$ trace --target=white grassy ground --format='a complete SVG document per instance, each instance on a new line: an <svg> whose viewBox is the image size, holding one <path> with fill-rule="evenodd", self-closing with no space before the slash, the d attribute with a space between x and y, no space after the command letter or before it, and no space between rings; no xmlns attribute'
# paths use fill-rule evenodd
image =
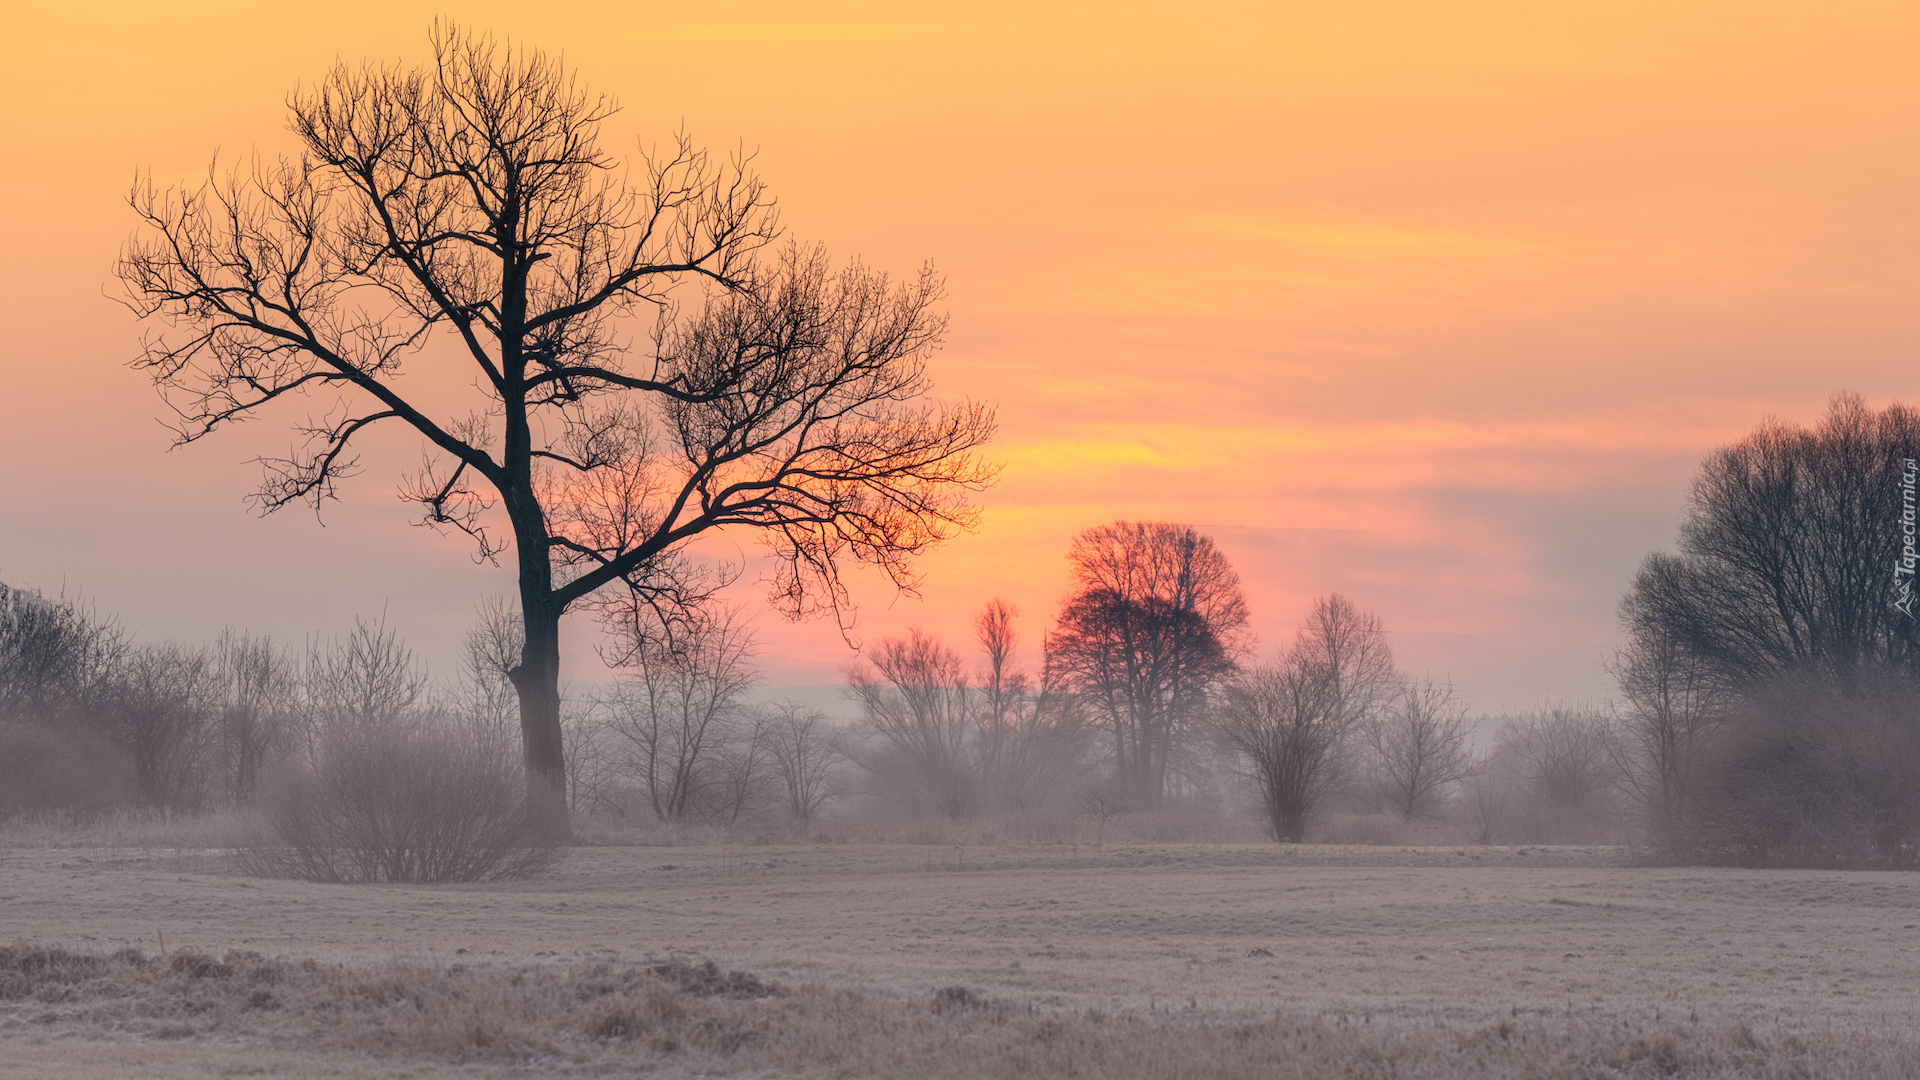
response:
<svg viewBox="0 0 1920 1080"><path fill-rule="evenodd" d="M555 874L533 882L473 887L325 886L237 877L213 853L143 849L0 848L0 938L102 952L128 947L220 953L230 949L354 964L411 963L550 967L674 958L713 961L786 984L854 988L882 997L924 1001L940 987L958 986L1023 1009L1235 1016L1275 1011L1393 1025L1472 1028L1509 1019L1747 1024L1757 1031L1871 1038L1910 1029L1920 1002L1920 874L1623 868L1609 849L1277 848L1271 845L842 845L577 848ZM0 1077L37 1075L50 1054L115 1076L129 1054L152 1053L151 1075L240 1067L236 1049L208 1039L160 1044L45 1031L0 1010ZM349 1055L326 1058L335 1076L379 1075L403 1065ZM426 1057L403 1066L424 1078L449 1065Z"/></svg>

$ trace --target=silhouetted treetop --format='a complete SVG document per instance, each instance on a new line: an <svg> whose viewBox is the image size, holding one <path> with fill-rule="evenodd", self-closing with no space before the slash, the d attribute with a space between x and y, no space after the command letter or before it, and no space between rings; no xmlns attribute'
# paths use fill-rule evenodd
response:
<svg viewBox="0 0 1920 1080"><path fill-rule="evenodd" d="M1783 675L1812 675L1847 685L1872 672L1920 675L1920 624L1895 606L1901 585L1915 579L1897 572L1903 545L1903 461L1920 456L1920 414L1898 402L1876 412L1855 395L1839 395L1813 430L1769 419L1745 438L1708 456L1695 480L1677 554L1649 555L1621 609L1634 639L1681 649L1721 686L1748 686Z"/></svg>

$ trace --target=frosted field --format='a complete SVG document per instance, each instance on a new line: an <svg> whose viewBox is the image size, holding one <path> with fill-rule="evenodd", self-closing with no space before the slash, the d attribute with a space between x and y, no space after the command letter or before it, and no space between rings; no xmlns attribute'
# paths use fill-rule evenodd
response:
<svg viewBox="0 0 1920 1080"><path fill-rule="evenodd" d="M831 845L578 848L550 877L489 887L329 886L240 878L211 853L132 849L0 849L0 939L102 955L125 949L218 957L234 950L361 971L548 973L553 979L709 961L789 989L794 1000L851 990L872 1010L957 1003L1021 1018L1129 1017L1144 1025L1280 1015L1374 1031L1472 1033L1498 1024L1573 1025L1591 1031L1738 1026L1774 1041L1800 1035L1842 1044L1904 1037L1920 1014L1920 874L1616 867L1610 849L1355 848L1209 845ZM433 1047L372 1035L341 1043L316 1035L297 1008L155 1019L172 983L143 982L146 1005L88 1009L88 990L0 1004L0 1076L243 1073L250 1075L446 1075L543 1073L728 1072L723 1061L620 1037L595 1040L557 1029L553 1046L497 1050L508 1041ZM833 1067L761 1056L741 1060L741 1075L887 1075L886 1059L846 1055Z"/></svg>

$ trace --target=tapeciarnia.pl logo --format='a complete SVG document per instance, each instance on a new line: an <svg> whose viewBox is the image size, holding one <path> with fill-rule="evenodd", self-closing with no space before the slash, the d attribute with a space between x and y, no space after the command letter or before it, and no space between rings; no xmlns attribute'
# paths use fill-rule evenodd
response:
<svg viewBox="0 0 1920 1080"><path fill-rule="evenodd" d="M1895 565L1896 607L1910 618L1915 617L1913 583L1916 572L1916 564L1920 562L1920 552L1916 552L1916 480L1920 475L1920 465L1912 458L1903 458L1901 531L1902 535L1902 552Z"/></svg>

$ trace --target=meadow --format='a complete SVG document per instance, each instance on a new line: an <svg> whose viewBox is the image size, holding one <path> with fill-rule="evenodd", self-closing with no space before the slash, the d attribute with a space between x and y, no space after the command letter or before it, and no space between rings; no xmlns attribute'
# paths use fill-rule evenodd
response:
<svg viewBox="0 0 1920 1080"><path fill-rule="evenodd" d="M1634 867L1615 848L1103 843L696 843L575 847L555 872L531 881L480 886L325 885L242 877L217 849L58 846L0 848L0 1077L605 1075L871 1076L1896 1076L1920 1073L1920 1042L1911 1035L1920 970L1920 877L1899 873Z"/></svg>

